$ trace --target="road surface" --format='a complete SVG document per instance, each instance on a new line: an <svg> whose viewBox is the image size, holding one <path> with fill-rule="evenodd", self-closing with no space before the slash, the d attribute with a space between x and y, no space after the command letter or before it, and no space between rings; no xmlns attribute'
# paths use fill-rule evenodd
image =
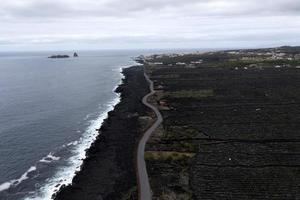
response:
<svg viewBox="0 0 300 200"><path fill-rule="evenodd" d="M139 200L151 200L152 198L152 194L148 176L144 156L145 150L145 146L151 135L156 128L162 123L163 119L161 114L156 107L147 102L148 98L154 94L155 93L154 89L154 85L152 81L151 81L146 73L144 75L146 79L150 84L150 93L145 96L142 101L143 103L144 104L155 112L157 119L156 121L144 134L138 145L137 158L138 181L139 193Z"/></svg>

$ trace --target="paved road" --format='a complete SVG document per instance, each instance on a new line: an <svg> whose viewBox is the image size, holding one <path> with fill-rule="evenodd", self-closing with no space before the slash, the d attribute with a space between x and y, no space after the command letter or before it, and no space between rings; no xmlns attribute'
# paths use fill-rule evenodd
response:
<svg viewBox="0 0 300 200"><path fill-rule="evenodd" d="M139 194L139 199L142 200L151 200L152 198L152 194L149 182L149 180L147 172L145 160L144 158L145 146L151 135L156 128L162 123L163 119L161 114L156 107L152 105L147 102L148 98L154 94L155 93L153 83L149 78L147 74L145 73L144 75L146 79L150 84L150 93L143 98L142 102L148 107L152 109L155 113L157 117L157 119L155 123L144 133L144 135L140 141L138 146L137 159L138 180Z"/></svg>

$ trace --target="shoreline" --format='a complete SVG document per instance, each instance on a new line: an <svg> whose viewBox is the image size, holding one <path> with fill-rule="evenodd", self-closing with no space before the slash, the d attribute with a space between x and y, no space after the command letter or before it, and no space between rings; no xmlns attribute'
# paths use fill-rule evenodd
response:
<svg viewBox="0 0 300 200"><path fill-rule="evenodd" d="M70 165L60 169L50 178L48 182L44 183L42 187L37 190L37 193L32 193L23 197L24 200L47 199L51 199L52 196L58 191L60 186L67 185L71 184L74 177L83 163L82 161L86 158L86 152L90 147L95 140L98 134L94 133L99 126L100 123L101 125L108 116L108 113L112 111L117 104L120 103L120 95L116 92L116 97L108 103L105 111L101 112L98 117L90 121L90 124L85 131L85 133L79 139L75 141L62 146L64 148L68 146L77 145L74 149L70 150L75 154L69 158L68 157L68 162L71 163ZM10 189L12 187L16 187L26 180L30 178L28 175L38 170L37 168L39 163L50 163L61 159L61 157L57 157L53 155L53 152L51 152L46 156L45 156L38 161L33 165L25 172L18 178L10 180L1 184L0 185L0 193ZM118 87L117 85L113 91Z"/></svg>
<svg viewBox="0 0 300 200"><path fill-rule="evenodd" d="M86 157L82 163L80 171L76 172L71 184L67 185L62 185L59 191L53 195L54 200L67 199L118 199L128 195L137 199L136 184L136 177L135 166L136 160L135 155L135 151L141 132L140 116L146 115L146 109L141 102L142 97L148 92L148 85L143 75L143 68L140 66L131 66L133 67L123 68L122 72L123 76L122 83L116 88L115 92L119 94L120 100L118 104L114 106L113 110L107 113L107 118L103 120L98 136L89 149L86 150Z"/></svg>
<svg viewBox="0 0 300 200"><path fill-rule="evenodd" d="M85 133L77 140L68 144L74 145L74 143L79 144L75 148L71 150L74 154L72 157L68 158L68 162L71 163L70 165L57 171L53 177L51 177L51 180L42 187L40 189L38 194L42 194L43 198L50 199L55 193L59 191L60 187L66 185L70 185L72 182L72 180L76 175L83 164L83 162L87 157L86 153L87 151L95 141L97 138L98 134L96 134L97 130L95 129L100 125L98 124L103 124L108 115L120 101L120 95L118 95L108 103L106 110L101 113L97 118L90 121L90 124L85 131ZM25 198L25 200L33 200L41 198L41 196L30 196Z"/></svg>
<svg viewBox="0 0 300 200"><path fill-rule="evenodd" d="M108 117L108 113L114 110L115 106L120 103L121 99L120 94L116 90L122 83L124 76L122 72L122 66L116 70L119 74L119 79L118 81L111 91L114 95L106 104L104 110L96 114L94 119L89 119L88 121L89 125L82 131L82 135L78 139L67 144L67 143L59 147L61 151L61 149L69 148L69 151L72 152L72 156L67 158L68 165L61 167L57 168L53 174L43 182L39 184L39 188L36 188L35 192L32 191L26 192L20 198L25 200L52 199L54 195L58 192L61 186L67 185L71 184L74 177L78 172L83 164L83 160L85 160L87 151L95 141L98 135L97 129L99 128L99 123L101 126ZM0 184L0 192L4 193L14 187L22 187L22 183L32 178L34 179L35 175L34 173L38 173L40 165L43 163L48 164L54 161L58 161L62 158L59 156L55 157L55 149L46 155L42 157L37 161L20 176L17 178L9 180ZM87 120L87 117L84 119Z"/></svg>

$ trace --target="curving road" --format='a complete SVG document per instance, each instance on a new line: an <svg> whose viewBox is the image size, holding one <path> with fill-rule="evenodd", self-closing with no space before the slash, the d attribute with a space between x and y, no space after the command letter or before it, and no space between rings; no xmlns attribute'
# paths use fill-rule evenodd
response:
<svg viewBox="0 0 300 200"><path fill-rule="evenodd" d="M154 111L156 115L157 119L155 123L145 132L142 138L139 143L138 147L137 156L137 164L138 178L139 196L139 200L151 200L152 198L152 194L151 190L145 162L144 156L145 150L145 146L151 135L156 128L162 123L163 119L161 114L156 107L147 102L148 98L154 94L155 93L154 89L154 85L146 73L144 73L144 75L146 79L150 84L150 93L145 96L142 101L144 105L145 105Z"/></svg>

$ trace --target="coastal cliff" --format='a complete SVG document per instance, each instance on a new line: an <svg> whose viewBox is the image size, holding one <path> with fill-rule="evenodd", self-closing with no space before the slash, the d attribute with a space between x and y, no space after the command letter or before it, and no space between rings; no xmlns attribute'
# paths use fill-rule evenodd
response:
<svg viewBox="0 0 300 200"><path fill-rule="evenodd" d="M73 180L71 185L62 187L58 193L52 197L56 200L90 200L133 199L137 199L136 184L136 168L135 153L138 140L141 135L143 129L141 120L147 113L147 108L142 104L141 99L149 92L148 84L145 79L143 73L143 68L138 66L123 69L124 78L122 83L116 90L121 96L121 102L115 106L114 110L109 113L107 118L99 130L99 136L87 152L87 157L84 161L80 171L76 175Z"/></svg>

